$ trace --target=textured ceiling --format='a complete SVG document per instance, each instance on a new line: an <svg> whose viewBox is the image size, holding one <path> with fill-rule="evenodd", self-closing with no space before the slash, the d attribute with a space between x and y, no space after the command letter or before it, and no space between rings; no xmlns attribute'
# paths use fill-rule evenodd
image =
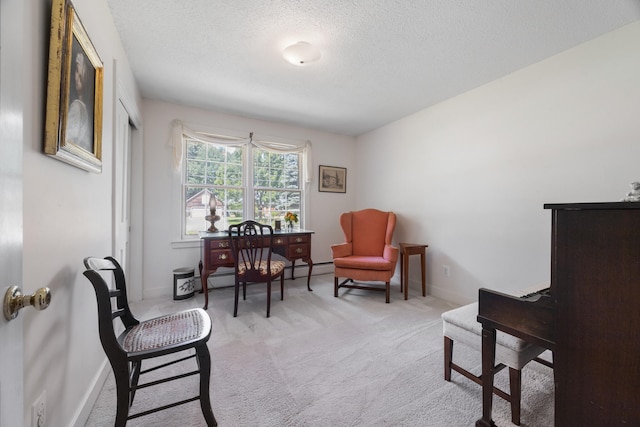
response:
<svg viewBox="0 0 640 427"><path fill-rule="evenodd" d="M136 0L107 0L143 96L166 101L254 118L299 125L346 135L358 135L484 84L603 34L640 19L640 0ZM322 60L304 67L293 66L282 58L282 48L301 40L315 44L322 52Z"/></svg>

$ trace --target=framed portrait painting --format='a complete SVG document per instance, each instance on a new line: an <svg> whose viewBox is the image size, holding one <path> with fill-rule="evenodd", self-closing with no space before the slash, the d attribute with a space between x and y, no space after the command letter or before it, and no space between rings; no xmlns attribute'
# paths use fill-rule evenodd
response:
<svg viewBox="0 0 640 427"><path fill-rule="evenodd" d="M329 166L319 165L319 192L346 193L347 168Z"/></svg>
<svg viewBox="0 0 640 427"><path fill-rule="evenodd" d="M52 5L51 32L49 55L44 153L85 170L100 173L102 169L102 109L103 87L103 64L85 30L70 0L54 0Z"/></svg>

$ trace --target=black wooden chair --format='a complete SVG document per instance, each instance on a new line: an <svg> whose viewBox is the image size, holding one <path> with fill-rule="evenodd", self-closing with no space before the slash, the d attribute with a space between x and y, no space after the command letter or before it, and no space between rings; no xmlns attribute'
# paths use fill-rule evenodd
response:
<svg viewBox="0 0 640 427"><path fill-rule="evenodd" d="M280 278L280 295L282 301L284 294L284 271L285 265L284 261L271 261L273 245L273 231L272 226L261 224L250 219L239 224L230 226L228 230L230 243L235 263L235 285L234 318L237 314L240 282L243 286L243 300L246 300L246 284L253 282L263 282L267 284L267 312L266 317L270 317L271 291L271 282L275 279Z"/></svg>
<svg viewBox="0 0 640 427"><path fill-rule="evenodd" d="M101 258L88 257L83 260L87 270L83 273L93 285L97 299L99 332L100 340L114 372L117 394L117 408L115 426L125 426L128 420L198 400L208 427L218 426L211 407L209 391L211 363L207 342L211 333L211 321L209 315L202 309L190 309L140 322L133 316L128 304L124 272L118 262L112 257ZM131 415L128 415L137 390L200 373L200 395ZM138 385L140 375L195 357L199 368L189 373L174 376ZM141 370L143 360L190 350L195 350L195 353L146 370ZM111 289L99 271L112 271L116 289ZM124 331L117 336L113 323L118 317L124 326ZM115 307L112 306L112 298L115 298Z"/></svg>

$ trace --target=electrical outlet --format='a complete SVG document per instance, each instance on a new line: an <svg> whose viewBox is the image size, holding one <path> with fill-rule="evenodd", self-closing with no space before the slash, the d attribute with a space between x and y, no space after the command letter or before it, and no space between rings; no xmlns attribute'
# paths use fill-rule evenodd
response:
<svg viewBox="0 0 640 427"><path fill-rule="evenodd" d="M448 265L443 265L443 272L444 276L449 277L450 275L450 266Z"/></svg>
<svg viewBox="0 0 640 427"><path fill-rule="evenodd" d="M32 406L32 427L44 427L46 422L46 391L43 391L42 393L34 403Z"/></svg>

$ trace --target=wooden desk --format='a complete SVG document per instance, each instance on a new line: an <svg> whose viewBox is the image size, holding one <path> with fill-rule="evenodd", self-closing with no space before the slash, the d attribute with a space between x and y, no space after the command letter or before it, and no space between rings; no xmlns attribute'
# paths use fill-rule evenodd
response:
<svg viewBox="0 0 640 427"><path fill-rule="evenodd" d="M234 267L234 261L227 231L218 232L200 232L199 236L202 242L201 247L201 260L199 265L202 289L205 295L205 302L204 309L208 309L208 286L207 281L210 274L215 273L219 267ZM283 257L292 263L291 270L291 279L294 279L295 262L299 259L308 264L308 273L307 284L308 290L313 291L310 287L310 278L312 273L313 263L311 257L311 235L315 232L308 230L283 230L274 232L273 252Z"/></svg>
<svg viewBox="0 0 640 427"><path fill-rule="evenodd" d="M400 280L401 286L401 292L404 288L404 299L408 300L408 277L409 273L408 266L408 259L410 255L415 255L419 254L421 257L422 290L423 297L426 296L426 286L425 275L426 269L425 262L427 245L422 244L400 243L399 242L401 267L401 276Z"/></svg>

